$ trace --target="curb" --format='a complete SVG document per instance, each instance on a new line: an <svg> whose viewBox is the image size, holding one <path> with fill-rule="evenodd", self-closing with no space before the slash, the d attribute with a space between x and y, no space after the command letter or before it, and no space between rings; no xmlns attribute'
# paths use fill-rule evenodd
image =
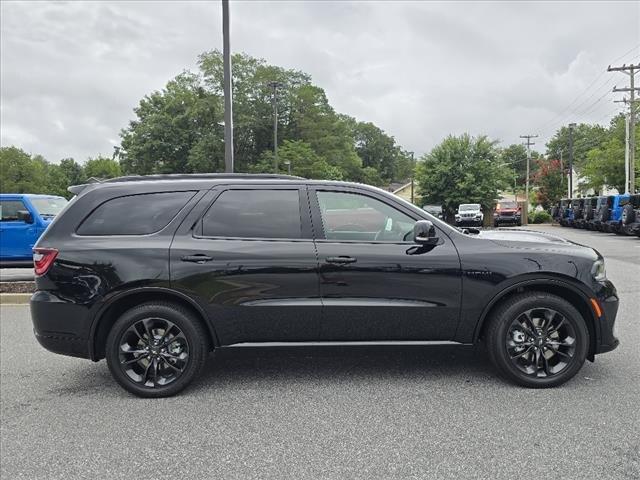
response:
<svg viewBox="0 0 640 480"><path fill-rule="evenodd" d="M32 295L31 293L2 293L0 296L0 305L25 305L29 304L29 301Z"/></svg>

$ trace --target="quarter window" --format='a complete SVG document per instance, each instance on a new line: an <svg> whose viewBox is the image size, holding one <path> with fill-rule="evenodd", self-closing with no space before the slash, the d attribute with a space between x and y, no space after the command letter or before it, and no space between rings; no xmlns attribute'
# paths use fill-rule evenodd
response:
<svg viewBox="0 0 640 480"><path fill-rule="evenodd" d="M212 237L294 239L301 238L300 202L298 190L226 190L216 199L203 218L201 228L203 236Z"/></svg>
<svg viewBox="0 0 640 480"><path fill-rule="evenodd" d="M329 240L374 241L408 241L411 236L415 222L412 218L385 203L371 197L354 193L340 192L318 191L317 196L321 212L325 238Z"/></svg>
<svg viewBox="0 0 640 480"><path fill-rule="evenodd" d="M115 198L104 203L94 210L84 221L77 230L78 235L141 235L155 233L167 225L193 196L195 192L190 191L186 192L168 192L134 195Z"/></svg>
<svg viewBox="0 0 640 480"><path fill-rule="evenodd" d="M26 211L27 209L23 202L18 200L2 200L0 203L0 217L1 221L18 221L18 211Z"/></svg>

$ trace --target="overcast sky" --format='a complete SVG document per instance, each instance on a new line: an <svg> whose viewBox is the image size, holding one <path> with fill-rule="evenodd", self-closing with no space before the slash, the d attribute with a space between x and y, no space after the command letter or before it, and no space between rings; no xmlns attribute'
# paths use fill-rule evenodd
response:
<svg viewBox="0 0 640 480"><path fill-rule="evenodd" d="M450 133L486 134L507 144L520 141L519 134L540 134L537 149L559 125L573 121L606 122L621 106L611 102L621 94L606 93L616 84L624 87L628 78L620 73L604 73L609 63L640 62L640 2L537 2L357 2L231 2L232 48L283 67L299 69L312 75L314 83L324 88L335 110L379 125L407 149L422 154ZM80 161L98 154L111 155L119 140L119 132L133 117L133 109L144 95L161 88L183 69L195 69L196 57L204 51L222 47L221 3L215 1L74 2L1 2L1 146L15 145L56 162L67 156Z"/></svg>

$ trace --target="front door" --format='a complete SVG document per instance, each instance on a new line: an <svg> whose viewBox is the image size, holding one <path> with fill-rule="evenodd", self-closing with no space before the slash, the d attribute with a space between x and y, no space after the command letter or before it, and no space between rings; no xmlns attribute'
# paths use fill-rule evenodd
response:
<svg viewBox="0 0 640 480"><path fill-rule="evenodd" d="M379 340L448 340L454 337L459 317L461 294L461 278L459 257L453 244L443 231L438 230L440 244L434 247L419 247L412 242L413 226L420 217L405 206L382 195L375 197L372 192L346 187L342 189L337 188L310 190L316 245L320 266L320 286L323 302L321 339L338 341Z"/></svg>
<svg viewBox="0 0 640 480"><path fill-rule="evenodd" d="M29 211L27 207L21 199L2 199L0 202L0 257L4 260L20 260L32 258L32 249L38 238L38 230L35 223L35 218L31 223L27 223L18 218L18 211Z"/></svg>
<svg viewBox="0 0 640 480"><path fill-rule="evenodd" d="M205 196L185 220L175 235L170 254L172 287L198 299L206 309L221 344L316 340L320 328L321 304L317 272L318 263L311 233L310 214L306 191L303 185L297 186L289 181L288 185L225 186Z"/></svg>

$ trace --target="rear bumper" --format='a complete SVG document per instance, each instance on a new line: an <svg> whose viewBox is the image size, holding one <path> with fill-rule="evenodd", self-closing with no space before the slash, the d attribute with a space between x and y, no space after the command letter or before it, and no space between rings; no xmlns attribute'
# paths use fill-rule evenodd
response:
<svg viewBox="0 0 640 480"><path fill-rule="evenodd" d="M89 349L89 323L87 319L87 309L80 305L65 301L51 292L45 291L37 291L31 296L30 307L34 333L37 340L44 348L55 353L82 358L90 358Z"/></svg>

